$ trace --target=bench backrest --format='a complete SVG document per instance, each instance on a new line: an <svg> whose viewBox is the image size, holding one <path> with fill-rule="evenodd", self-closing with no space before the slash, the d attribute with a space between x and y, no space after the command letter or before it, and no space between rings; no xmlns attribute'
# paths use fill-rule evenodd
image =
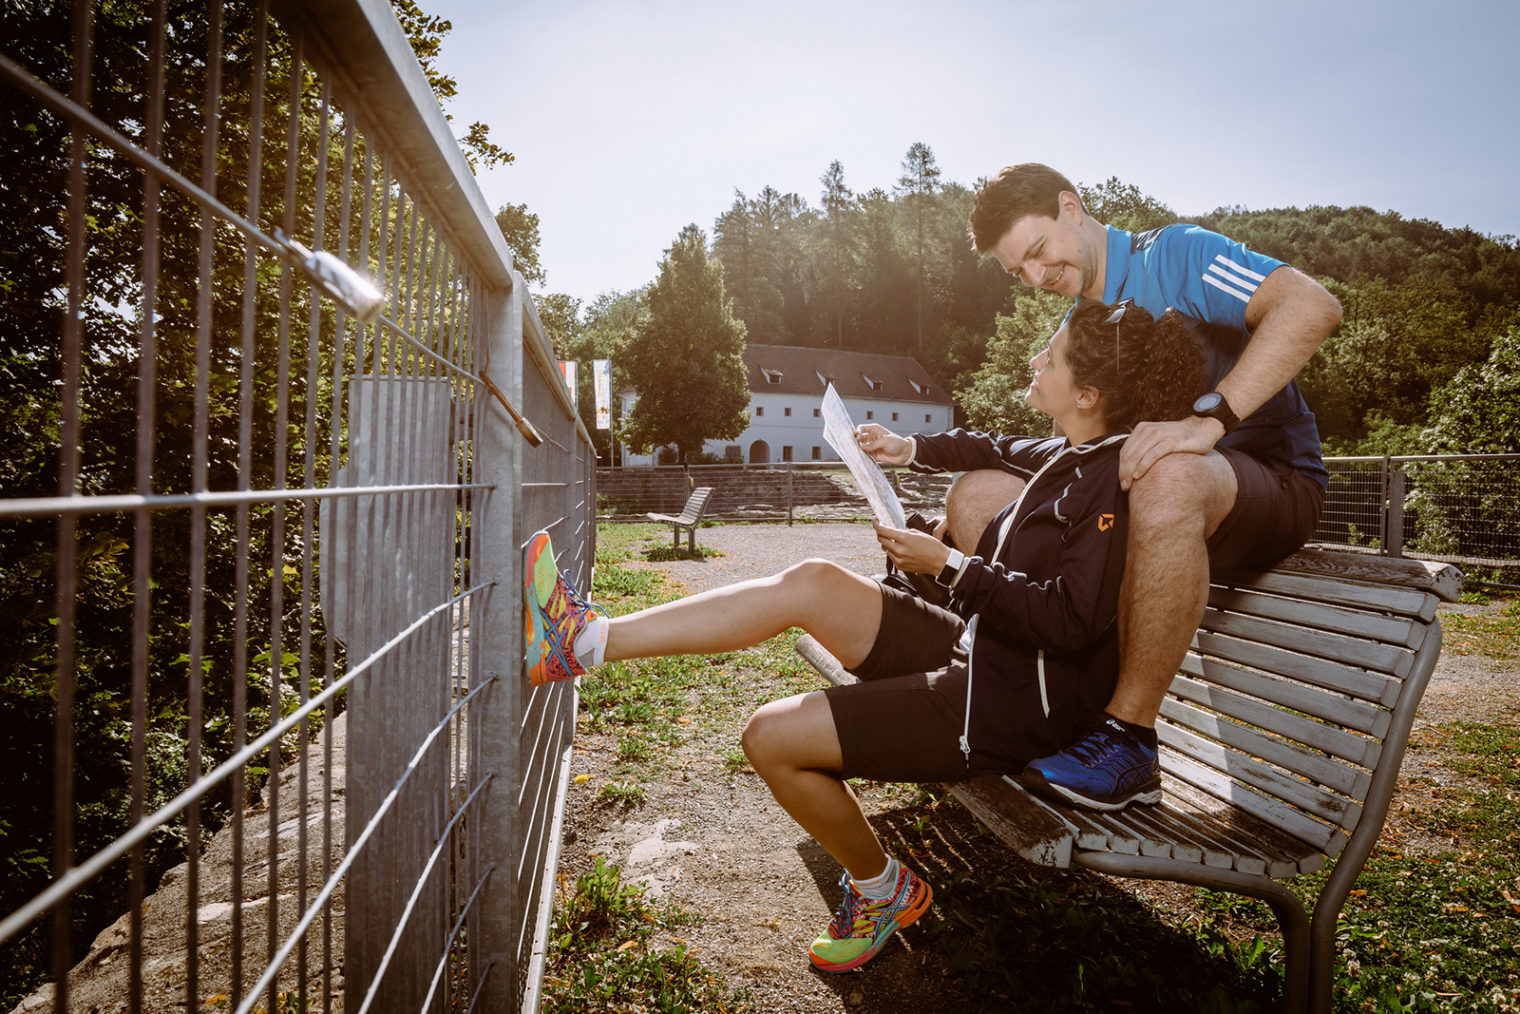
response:
<svg viewBox="0 0 1520 1014"><path fill-rule="evenodd" d="M1331 857L1342 851L1366 814L1374 837L1382 822L1415 711L1439 652L1441 633L1435 610L1440 599L1456 597L1459 579L1453 568L1314 550L1297 553L1271 573L1216 576L1204 621L1162 707L1158 729L1169 786L1203 801L1224 800Z"/></svg>
<svg viewBox="0 0 1520 1014"><path fill-rule="evenodd" d="M713 487L700 487L695 489L684 505L679 516L680 524L694 524L701 519L705 512L706 506L712 495Z"/></svg>

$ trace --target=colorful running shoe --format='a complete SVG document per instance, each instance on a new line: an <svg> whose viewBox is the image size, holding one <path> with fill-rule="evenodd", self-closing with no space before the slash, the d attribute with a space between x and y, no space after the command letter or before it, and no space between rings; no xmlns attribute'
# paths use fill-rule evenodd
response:
<svg viewBox="0 0 1520 1014"><path fill-rule="evenodd" d="M1154 804L1160 802L1162 793L1158 753L1156 749L1141 743L1111 720L1106 720L1073 745L1054 755L1030 762L1019 780L1034 793L1050 799L1094 810L1114 811L1133 803Z"/></svg>
<svg viewBox="0 0 1520 1014"><path fill-rule="evenodd" d="M586 668L575 655L574 644L592 612L607 613L579 596L566 574L556 569L556 561L549 533L540 530L531 537L524 551L523 570L525 615L524 639L529 679L534 686L571 679L585 673Z"/></svg>
<svg viewBox="0 0 1520 1014"><path fill-rule="evenodd" d="M905 865L901 865L896 890L890 898L877 900L866 899L857 891L846 871L840 881L845 893L827 931L816 939L809 949L809 956L814 966L825 972L841 973L858 967L875 956L895 933L918 919L927 910L932 899L932 889Z"/></svg>

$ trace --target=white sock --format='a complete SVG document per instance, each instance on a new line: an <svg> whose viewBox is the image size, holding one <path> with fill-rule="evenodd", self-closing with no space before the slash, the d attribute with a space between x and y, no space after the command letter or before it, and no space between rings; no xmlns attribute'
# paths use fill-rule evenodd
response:
<svg viewBox="0 0 1520 1014"><path fill-rule="evenodd" d="M605 660L605 652L609 629L608 619L600 615L589 616L585 626L577 637L573 646L576 657L582 665L589 669L603 664Z"/></svg>
<svg viewBox="0 0 1520 1014"><path fill-rule="evenodd" d="M852 876L851 881L858 892L867 899L876 900L889 898L895 893L899 874L899 865L895 857L888 856L887 865L883 872L877 876L866 880L857 880Z"/></svg>

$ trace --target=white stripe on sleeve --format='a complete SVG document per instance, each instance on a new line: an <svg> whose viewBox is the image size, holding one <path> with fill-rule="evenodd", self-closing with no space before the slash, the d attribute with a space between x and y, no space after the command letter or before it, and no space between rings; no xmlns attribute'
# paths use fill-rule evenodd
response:
<svg viewBox="0 0 1520 1014"><path fill-rule="evenodd" d="M1208 274L1204 274L1201 280L1205 283L1212 285L1245 303L1249 303L1250 297L1250 293L1241 291L1221 281L1212 275Z"/></svg>

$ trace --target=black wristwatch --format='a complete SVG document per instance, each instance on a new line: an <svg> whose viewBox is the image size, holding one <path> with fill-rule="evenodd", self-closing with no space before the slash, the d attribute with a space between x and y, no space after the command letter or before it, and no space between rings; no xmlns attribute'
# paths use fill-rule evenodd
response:
<svg viewBox="0 0 1520 1014"><path fill-rule="evenodd" d="M1237 427L1240 421L1222 394L1217 391L1211 391L1199 397L1193 404L1193 414L1200 417L1213 418L1221 422L1225 434L1229 433Z"/></svg>
<svg viewBox="0 0 1520 1014"><path fill-rule="evenodd" d="M956 549L951 548L949 557L936 579L937 583L946 587L950 587L964 564L965 555Z"/></svg>

